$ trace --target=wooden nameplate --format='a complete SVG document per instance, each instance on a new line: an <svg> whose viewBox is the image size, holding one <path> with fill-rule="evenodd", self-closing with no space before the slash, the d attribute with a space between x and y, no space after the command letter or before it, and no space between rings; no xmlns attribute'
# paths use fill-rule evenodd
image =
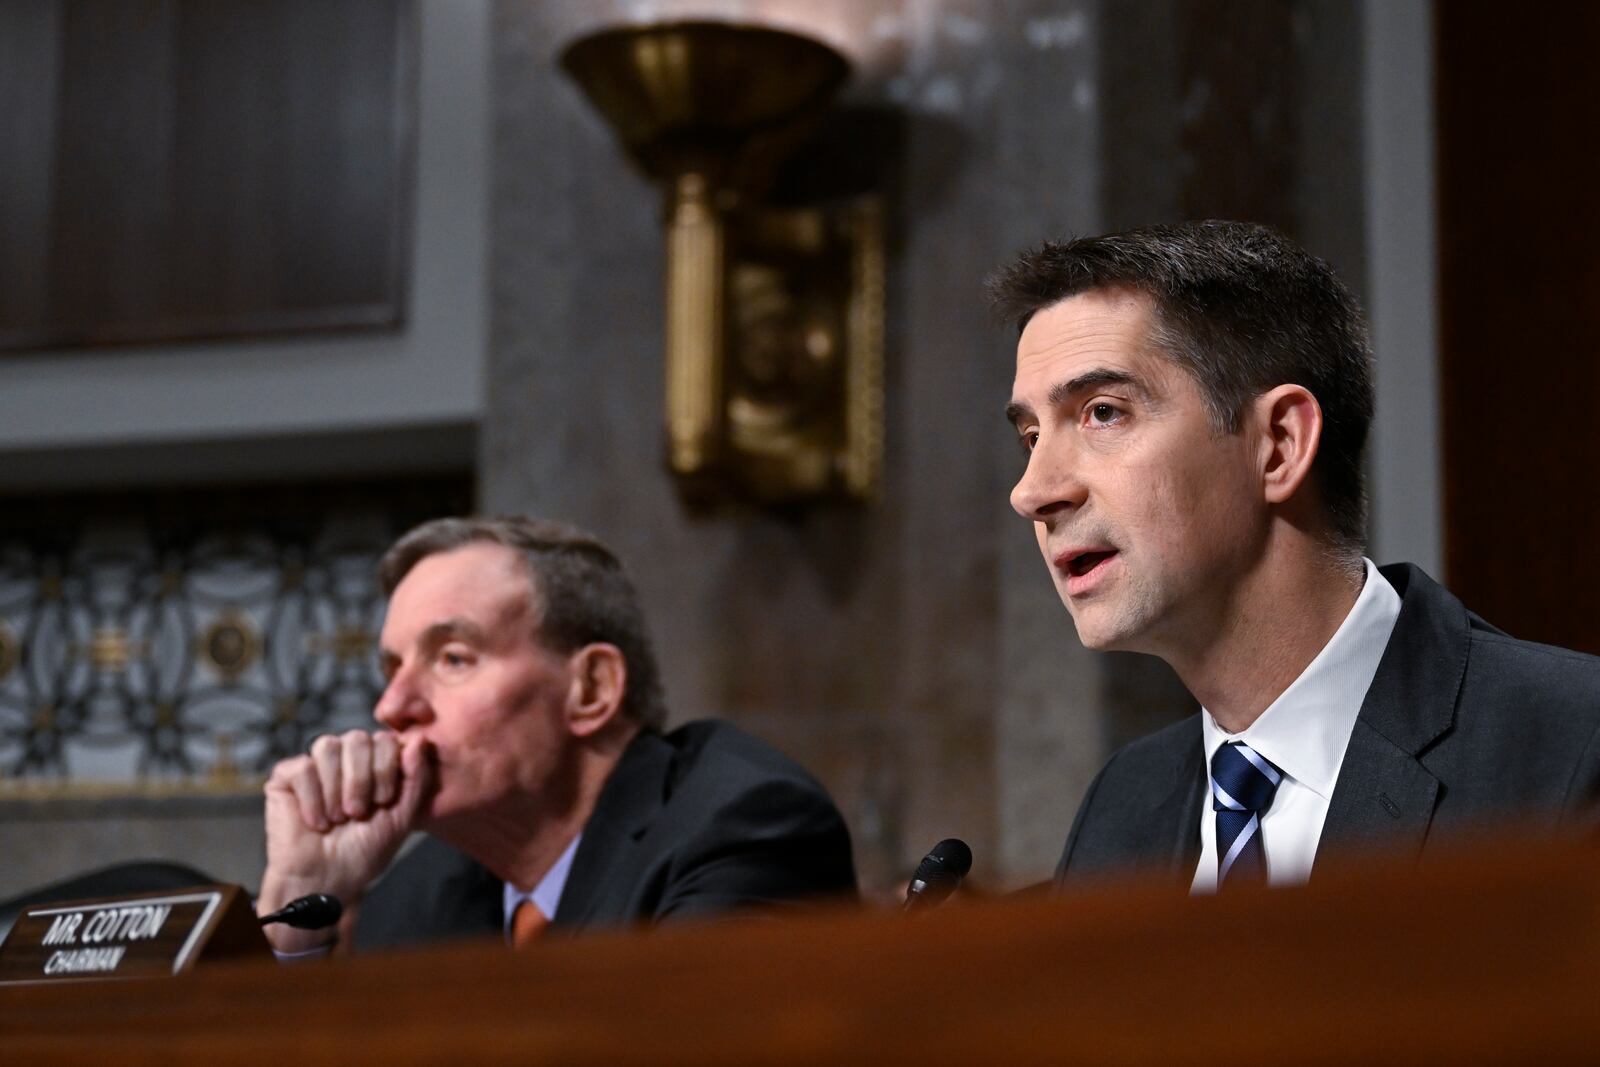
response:
<svg viewBox="0 0 1600 1067"><path fill-rule="evenodd" d="M0 948L0 983L168 976L191 970L200 959L270 958L270 950L243 888L229 885L209 885L79 901L43 903L24 908Z"/></svg>

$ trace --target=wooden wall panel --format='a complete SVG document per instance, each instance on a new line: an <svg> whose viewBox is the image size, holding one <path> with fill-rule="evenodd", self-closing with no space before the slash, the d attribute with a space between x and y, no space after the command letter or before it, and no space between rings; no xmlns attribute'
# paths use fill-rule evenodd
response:
<svg viewBox="0 0 1600 1067"><path fill-rule="evenodd" d="M0 81L8 152L0 171L0 231L8 235L0 270L0 349L179 339L316 328L395 325L403 314L414 105L415 14L410 0L295 0L266 4L227 0L27 0L0 11Z"/></svg>
<svg viewBox="0 0 1600 1067"><path fill-rule="evenodd" d="M1600 653L1600 346L1600 200L1594 193L1600 185L1600 6L1541 5L1537 19L1510 16L1502 5L1451 2L1435 4L1439 158L1440 337L1444 427L1447 580L1468 606L1514 635Z"/></svg>

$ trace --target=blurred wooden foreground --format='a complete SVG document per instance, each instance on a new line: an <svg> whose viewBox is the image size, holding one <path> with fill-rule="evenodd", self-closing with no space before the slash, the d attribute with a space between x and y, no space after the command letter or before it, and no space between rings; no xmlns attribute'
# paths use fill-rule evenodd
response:
<svg viewBox="0 0 1600 1067"><path fill-rule="evenodd" d="M269 964L217 966L177 979L0 989L0 1061L9 1064L527 1064L1050 1064L1585 1063L1600 1061L1600 851L1590 843L1480 848L1415 865L1385 860L1327 870L1309 887L1190 900L1147 882L952 907L909 921L896 914L836 913L780 922L751 920L550 942L521 956L492 944L282 968Z"/></svg>

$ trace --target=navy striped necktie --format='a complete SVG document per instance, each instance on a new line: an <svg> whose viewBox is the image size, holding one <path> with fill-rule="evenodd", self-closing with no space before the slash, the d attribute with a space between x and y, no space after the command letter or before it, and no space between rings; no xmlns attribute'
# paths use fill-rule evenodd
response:
<svg viewBox="0 0 1600 1067"><path fill-rule="evenodd" d="M1265 881L1266 867L1260 820L1269 808L1282 777L1282 771L1242 742L1234 741L1219 747L1211 759L1211 787L1215 817L1219 888L1230 882Z"/></svg>

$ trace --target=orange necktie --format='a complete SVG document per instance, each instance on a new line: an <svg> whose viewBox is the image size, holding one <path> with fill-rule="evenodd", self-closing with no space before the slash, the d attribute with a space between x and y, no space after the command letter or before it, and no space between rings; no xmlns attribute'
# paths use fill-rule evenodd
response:
<svg viewBox="0 0 1600 1067"><path fill-rule="evenodd" d="M515 949L524 949L534 943L543 933L549 924L549 920L531 901L523 901L516 906L512 919L511 943Z"/></svg>

